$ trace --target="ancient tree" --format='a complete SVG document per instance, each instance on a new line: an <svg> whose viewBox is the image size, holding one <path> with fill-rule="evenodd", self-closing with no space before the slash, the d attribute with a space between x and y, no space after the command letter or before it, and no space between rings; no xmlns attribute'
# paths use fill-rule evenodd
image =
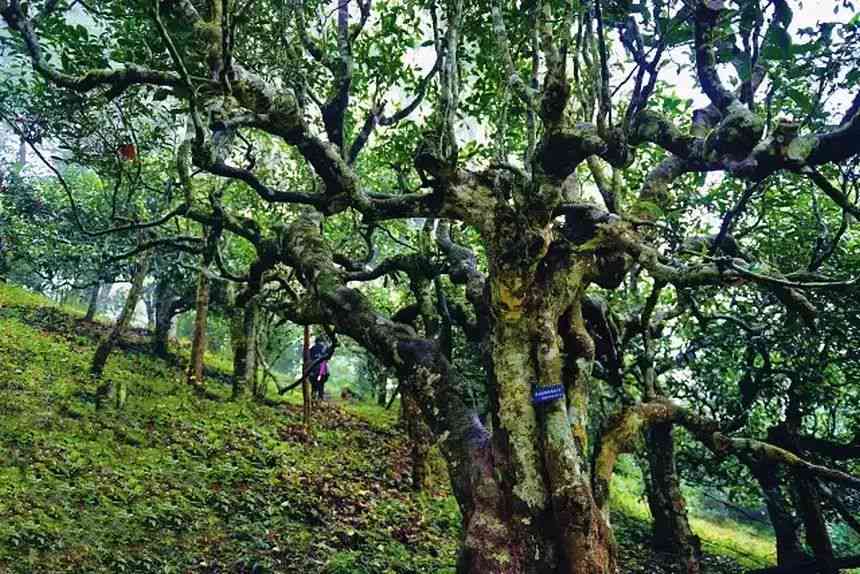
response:
<svg viewBox="0 0 860 574"><path fill-rule="evenodd" d="M809 96L809 117L786 104L787 114L772 106L788 89L779 69L792 48L788 2L698 0L629 2L396 2L361 0L339 3L198 0L103 2L83 9L115 46L110 67L99 64L105 55L78 54L59 63L49 55L69 37L57 37L65 3L45 2L28 11L19 0L0 0L3 18L40 78L55 89L83 94L85 103L120 97L146 97L173 105L187 116L174 170L181 192L169 210L143 228L185 219L252 245L255 260L238 273L211 251L214 270L242 285L242 300L277 296L279 313L298 324L322 324L354 339L396 375L441 447L463 518L464 534L459 572L559 572L603 574L619 570L607 508L615 460L647 430L654 441L671 441L671 427L682 427L716 456L736 455L748 465L777 465L808 480L859 487L860 478L798 455L790 440L775 444L738 433L744 427L703 416L694 404L675 402L645 376L641 394L624 394L624 346L637 337L654 338L659 324L695 308L679 294L676 311L656 312L657 294L625 319L621 337L595 293L611 294L626 280L645 277L655 293L754 288L770 294L813 326L817 310L805 293L818 289L853 288L853 281L774 268L739 248L732 227L775 179L794 176L810 183L804 189L857 218L858 211L839 174L860 152L860 94L838 111ZM685 176L718 173L741 191L711 234L682 242L685 221L668 215L679 201ZM482 424L451 361L449 329L459 329L482 349L489 420ZM421 249L378 258L372 249L377 225L419 219L426 221ZM360 284L391 274L408 276L412 300L402 312L387 313L365 294ZM676 59L709 103L696 111L652 105L665 94ZM326 223L359 217L370 246L364 256L334 248ZM211 193L207 201L193 190L207 177L229 180L271 209L264 214ZM827 48L833 70L857 71L850 55L854 32L847 28L842 43ZM619 391L613 417L596 418L594 389L607 385ZM588 198L584 182L600 196Z"/></svg>

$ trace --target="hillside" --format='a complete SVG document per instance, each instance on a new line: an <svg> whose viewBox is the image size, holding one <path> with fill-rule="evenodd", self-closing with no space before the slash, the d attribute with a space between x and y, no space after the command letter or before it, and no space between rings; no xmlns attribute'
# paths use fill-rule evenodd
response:
<svg viewBox="0 0 860 574"><path fill-rule="evenodd" d="M95 385L88 378L87 365L102 325L84 322L73 312L6 284L0 288L0 573L45 572L255 572L362 573L453 572L460 526L458 510L440 471L436 473L433 492L416 495L410 490L407 446L393 413L369 405L325 404L315 415L313 437L307 437L300 422L300 408L289 401L264 405L250 401L230 402L226 385L210 381L211 398L199 398L182 383L181 369L150 357L134 336L110 359L105 376L128 385L128 401L124 409L94 410ZM739 573L745 566L763 565L773 546L737 525L716 525L699 520L696 525L706 550L732 556L707 556L707 572ZM646 512L629 479L618 478L614 495L619 543L634 572L662 572L659 559L645 550L648 534Z"/></svg>

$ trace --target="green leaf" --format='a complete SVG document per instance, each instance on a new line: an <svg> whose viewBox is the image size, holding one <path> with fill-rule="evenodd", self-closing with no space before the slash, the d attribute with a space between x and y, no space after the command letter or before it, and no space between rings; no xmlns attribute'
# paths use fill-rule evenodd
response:
<svg viewBox="0 0 860 574"><path fill-rule="evenodd" d="M804 113L808 113L812 111L813 105L811 97L802 91L796 88L788 87L786 91L788 95L801 109Z"/></svg>

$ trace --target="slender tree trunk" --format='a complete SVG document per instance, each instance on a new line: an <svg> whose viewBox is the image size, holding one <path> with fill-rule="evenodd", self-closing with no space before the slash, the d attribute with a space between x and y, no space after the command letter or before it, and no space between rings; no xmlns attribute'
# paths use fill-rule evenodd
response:
<svg viewBox="0 0 860 574"><path fill-rule="evenodd" d="M98 301L102 288L101 282L97 283L91 288L88 303L87 310L84 319L86 321L92 321L94 318L97 311Z"/></svg>
<svg viewBox="0 0 860 574"><path fill-rule="evenodd" d="M27 163L27 145L24 137L20 138L17 160L18 164L23 168Z"/></svg>
<svg viewBox="0 0 860 574"><path fill-rule="evenodd" d="M153 353L160 357L169 357L169 340L174 324L173 320L178 311L186 305L185 300L178 297L170 279L166 277L161 277L158 282L153 293L155 317L155 326L153 331L152 346Z"/></svg>
<svg viewBox="0 0 860 574"><path fill-rule="evenodd" d="M204 381L204 358L206 347L206 334L210 281L206 269L202 268L198 276L198 281L195 304L195 319L190 360L187 372L187 383L194 386L202 386Z"/></svg>
<svg viewBox="0 0 860 574"><path fill-rule="evenodd" d="M124 305L115 323L109 333L103 338L98 346L91 362L90 371L94 378L101 378L107 359L124 331L127 327L133 316L143 288L143 284L149 268L150 260L150 253L144 252L137 261L137 268L132 280L131 286ZM110 390L107 386L105 390Z"/></svg>
<svg viewBox="0 0 860 574"><path fill-rule="evenodd" d="M794 502L803 523L806 541L814 556L821 574L838 574L839 569L835 567L835 559L833 547L822 510L819 490L814 480L799 474L792 474ZM794 387L795 379L789 391L789 399L784 427L774 427L768 435L774 442L793 452L800 453L801 451L791 438L797 434L803 423L803 416Z"/></svg>
<svg viewBox="0 0 860 574"><path fill-rule="evenodd" d="M303 375L302 381L303 403L303 420L306 429L310 430L311 420L311 404L312 400L310 383L309 379L305 374L309 366L309 357L310 337L309 326L305 325L303 337L302 371Z"/></svg>
<svg viewBox="0 0 860 574"><path fill-rule="evenodd" d="M265 348L260 348L259 331L261 327L260 320L260 311L257 305L257 299L253 298L249 303L245 310L244 323L246 334L250 342L250 348L248 358L249 381L252 386L254 398L259 400L265 398L266 391L267 387L265 383L265 374L263 374L261 383L260 377L261 361L259 357L261 353L265 351Z"/></svg>
<svg viewBox="0 0 860 574"><path fill-rule="evenodd" d="M835 556L830 536L822 510L819 490L814 481L806 477L797 475L794 481L797 497L797 503L805 529L807 543L812 550L821 574L838 574L839 570L835 565Z"/></svg>
<svg viewBox="0 0 860 574"><path fill-rule="evenodd" d="M247 365L249 344L244 329L244 309L237 307L233 307L231 315L231 345L233 356L233 370L232 395L234 399L238 398L244 395L247 387Z"/></svg>
<svg viewBox="0 0 860 574"><path fill-rule="evenodd" d="M147 319L147 328L150 332L154 332L157 319L157 315L156 304L157 306L152 288L145 290L143 296Z"/></svg>
<svg viewBox="0 0 860 574"><path fill-rule="evenodd" d="M700 564L701 549L698 537L692 532L688 520L685 500L681 490L676 468L672 424L658 424L651 427L646 433L646 441L649 466L648 501L653 519L652 532L652 545L657 550L669 553L674 556L681 571L685 574L697 574L701 571Z"/></svg>
<svg viewBox="0 0 860 574"><path fill-rule="evenodd" d="M9 269L9 265L7 261L7 247L4 236L0 234L0 283L5 282L6 280L6 275Z"/></svg>
<svg viewBox="0 0 860 574"><path fill-rule="evenodd" d="M426 488L428 480L427 460L431 445L431 433L424 420L417 403L410 393L404 391L402 395L402 418L405 424L410 443L410 454L412 470L411 474L413 490L420 491Z"/></svg>
<svg viewBox="0 0 860 574"><path fill-rule="evenodd" d="M173 318L173 299L165 293L160 296L157 289L155 302L156 312L155 328L153 331L152 348L155 355L161 357L167 357L169 354L169 335Z"/></svg>
<svg viewBox="0 0 860 574"><path fill-rule="evenodd" d="M781 566L787 566L797 564L808 560L808 556L804 553L799 536L797 519L792 515L790 503L782 487L779 475L775 471L773 467L768 465L759 465L751 469L762 490L771 523L775 534L777 550L777 563Z"/></svg>
<svg viewBox="0 0 860 574"><path fill-rule="evenodd" d="M377 375L375 383L376 399L377 405L385 407L387 403L387 373L381 368Z"/></svg>
<svg viewBox="0 0 860 574"><path fill-rule="evenodd" d="M233 399L239 398L244 395L248 387L254 384L256 369L256 306L252 298L245 302L244 307L235 307L231 317L231 337L233 353Z"/></svg>

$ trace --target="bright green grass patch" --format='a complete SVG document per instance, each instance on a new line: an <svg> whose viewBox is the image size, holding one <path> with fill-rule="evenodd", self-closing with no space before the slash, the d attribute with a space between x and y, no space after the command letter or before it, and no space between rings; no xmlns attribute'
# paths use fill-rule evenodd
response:
<svg viewBox="0 0 860 574"><path fill-rule="evenodd" d="M72 317L84 317L86 309L77 304L68 304L62 305L39 294L34 293L22 287L0 283L0 310L5 307L16 308L34 309L39 308L53 308L59 310Z"/></svg>
<svg viewBox="0 0 860 574"><path fill-rule="evenodd" d="M7 284L0 283L0 306L31 307L59 306L57 304L40 295L31 292L23 288Z"/></svg>
<svg viewBox="0 0 860 574"><path fill-rule="evenodd" d="M373 403L360 402L350 406L350 411L373 427L379 429L391 428L396 425L399 419L399 403L392 405L390 409L386 409Z"/></svg>
<svg viewBox="0 0 860 574"><path fill-rule="evenodd" d="M776 555L775 544L772 536L754 527L731 521L722 522L690 515L690 523L693 530L701 539L703 550L708 553L729 556L745 567L752 568L761 568L775 563ZM613 509L631 517L644 521L651 521L650 511L643 494L643 486L639 478L617 472L612 481L610 502Z"/></svg>

